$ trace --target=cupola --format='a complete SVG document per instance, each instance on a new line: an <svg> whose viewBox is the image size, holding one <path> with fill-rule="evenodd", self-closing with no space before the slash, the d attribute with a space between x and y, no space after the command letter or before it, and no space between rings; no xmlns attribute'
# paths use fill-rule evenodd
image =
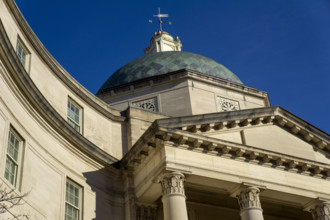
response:
<svg viewBox="0 0 330 220"><path fill-rule="evenodd" d="M182 44L178 36L177 36L175 40L170 34L164 31L157 31L159 32L155 32L154 36L151 38L149 47L144 50L144 51L146 55L152 53L170 51L181 51Z"/></svg>

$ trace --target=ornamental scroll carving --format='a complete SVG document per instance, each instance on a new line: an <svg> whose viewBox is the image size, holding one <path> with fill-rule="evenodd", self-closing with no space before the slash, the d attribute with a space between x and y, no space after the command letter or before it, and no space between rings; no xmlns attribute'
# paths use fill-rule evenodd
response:
<svg viewBox="0 0 330 220"><path fill-rule="evenodd" d="M315 206L315 208L311 210L312 215L314 220L330 220L330 202L324 202L319 205Z"/></svg>
<svg viewBox="0 0 330 220"><path fill-rule="evenodd" d="M174 173L164 174L162 177L161 181L163 196L169 195L172 194L178 194L185 195L184 188L184 175L180 173L176 172L172 172Z"/></svg>
<svg viewBox="0 0 330 220"><path fill-rule="evenodd" d="M157 112L159 111L158 108L158 104L157 97L153 97L153 98L148 99L136 102L133 102L131 105L134 107L145 109L151 111Z"/></svg>
<svg viewBox="0 0 330 220"><path fill-rule="evenodd" d="M217 98L218 108L220 112L231 111L238 110L240 109L239 104L239 102L237 101L232 100L218 96Z"/></svg>
<svg viewBox="0 0 330 220"><path fill-rule="evenodd" d="M248 187L248 188L244 190L237 196L241 212L242 211L246 209L254 208L261 209L261 205L259 197L260 191L258 188L254 187Z"/></svg>

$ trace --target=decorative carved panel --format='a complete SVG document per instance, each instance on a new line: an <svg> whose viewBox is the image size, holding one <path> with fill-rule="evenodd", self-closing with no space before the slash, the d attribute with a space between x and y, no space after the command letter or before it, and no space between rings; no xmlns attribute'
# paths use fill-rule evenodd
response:
<svg viewBox="0 0 330 220"><path fill-rule="evenodd" d="M218 109L220 112L229 111L239 110L240 108L239 106L239 102L237 101L232 100L218 96L217 99Z"/></svg>
<svg viewBox="0 0 330 220"><path fill-rule="evenodd" d="M157 112L159 111L158 108L158 102L157 97L154 97L152 98L140 101L134 102L131 104L134 108L135 107L145 109L151 111Z"/></svg>

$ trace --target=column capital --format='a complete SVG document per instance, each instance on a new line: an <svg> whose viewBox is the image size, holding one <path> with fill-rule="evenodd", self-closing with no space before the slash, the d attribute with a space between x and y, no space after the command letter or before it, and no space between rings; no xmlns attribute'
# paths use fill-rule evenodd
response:
<svg viewBox="0 0 330 220"><path fill-rule="evenodd" d="M330 220L330 201L324 200L318 200L314 206L310 209L310 211L312 214L314 220Z"/></svg>
<svg viewBox="0 0 330 220"><path fill-rule="evenodd" d="M172 172L170 173L166 173L161 176L160 182L162 186L162 192L163 196L171 195L173 194L177 195L181 195L185 197L184 186L184 180L185 178L183 174L179 172Z"/></svg>
<svg viewBox="0 0 330 220"><path fill-rule="evenodd" d="M260 200L259 198L260 190L258 187L250 186L241 191L237 196L241 212L245 211L247 209L258 209L262 211Z"/></svg>

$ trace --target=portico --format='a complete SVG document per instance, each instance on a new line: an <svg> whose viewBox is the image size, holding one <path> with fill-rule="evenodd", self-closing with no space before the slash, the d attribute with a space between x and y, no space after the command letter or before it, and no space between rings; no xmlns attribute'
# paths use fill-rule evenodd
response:
<svg viewBox="0 0 330 220"><path fill-rule="evenodd" d="M326 188L330 186L328 182L321 184L324 178L318 170L327 171L328 165L319 163L320 168L316 169L317 163L307 164L308 160L277 155L264 149L260 149L242 144L202 137L199 132L189 132L165 128L165 118L154 123L142 136L131 149L134 154L128 155L125 159L126 168L134 173L134 185L136 190L137 202L148 203L157 206L158 214L166 219L193 219L203 215L203 219L212 219L216 217L227 216L223 219L262 220L266 216L273 219L291 219L298 215L300 219L312 219L311 211L315 219L327 219L328 202L318 203L307 211L306 206L318 200L319 194L329 198ZM209 210L210 217L208 218L205 211ZM303 167L316 168L307 170ZM280 115L272 117L279 119Z"/></svg>

